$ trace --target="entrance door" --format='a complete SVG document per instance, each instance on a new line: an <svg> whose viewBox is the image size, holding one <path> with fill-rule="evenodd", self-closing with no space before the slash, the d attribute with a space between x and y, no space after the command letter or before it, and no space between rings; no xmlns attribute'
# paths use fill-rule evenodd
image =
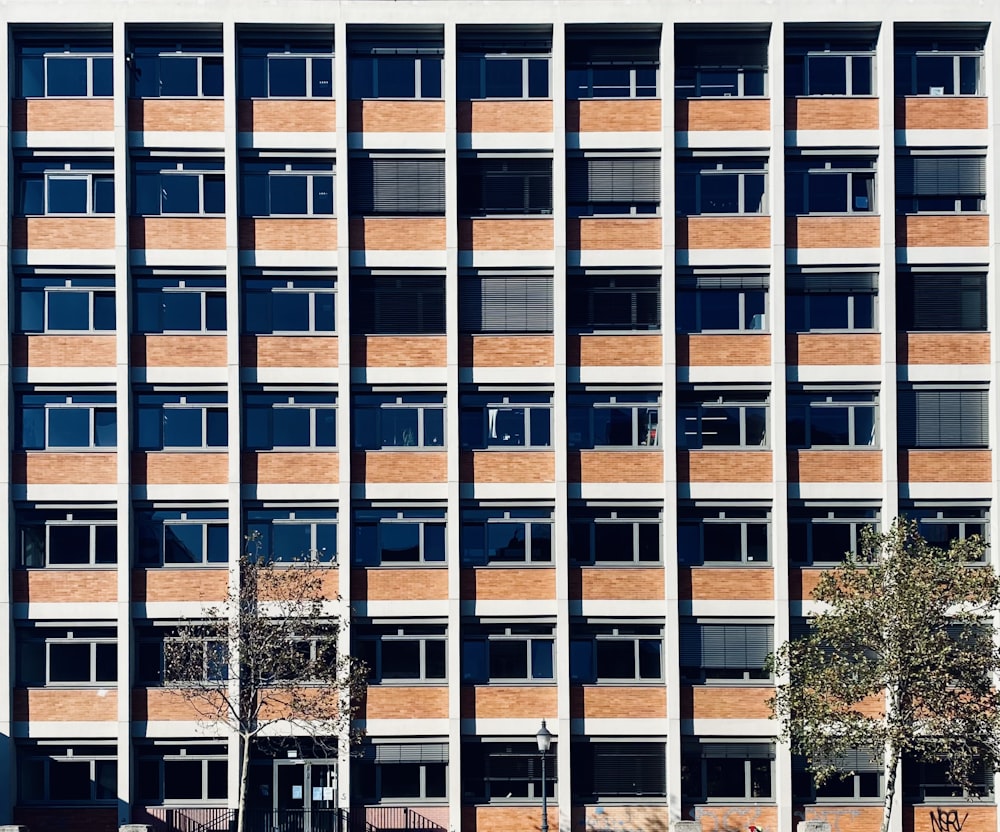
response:
<svg viewBox="0 0 1000 832"><path fill-rule="evenodd" d="M288 759L275 761L273 800L275 832L336 832L337 782L336 765L325 761Z"/></svg>

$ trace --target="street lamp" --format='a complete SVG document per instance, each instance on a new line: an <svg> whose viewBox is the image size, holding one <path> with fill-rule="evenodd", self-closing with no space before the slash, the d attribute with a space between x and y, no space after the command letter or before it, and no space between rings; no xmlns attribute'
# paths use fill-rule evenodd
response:
<svg viewBox="0 0 1000 832"><path fill-rule="evenodd" d="M550 748L553 735L547 728L545 720L543 719L539 730L536 734L536 739L541 758L542 809L542 818L540 832L549 832L549 828L547 818L547 799L546 776L546 756Z"/></svg>

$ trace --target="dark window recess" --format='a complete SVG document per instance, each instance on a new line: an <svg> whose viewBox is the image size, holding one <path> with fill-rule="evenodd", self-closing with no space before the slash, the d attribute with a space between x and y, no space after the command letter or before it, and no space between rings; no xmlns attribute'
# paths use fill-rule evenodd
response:
<svg viewBox="0 0 1000 832"><path fill-rule="evenodd" d="M799 332L822 330L873 330L876 326L876 298L878 290L878 274L871 272L820 273L800 272L786 275L786 323L788 331Z"/></svg>
<svg viewBox="0 0 1000 832"><path fill-rule="evenodd" d="M981 798L992 793L993 774L982 765L977 765L972 773L973 788L969 790L955 783L949 773L949 762L945 759L937 759L922 761L910 758L904 758L903 767L903 797L913 803L934 803Z"/></svg>
<svg viewBox="0 0 1000 832"><path fill-rule="evenodd" d="M486 742L481 743L465 742L462 748L462 792L464 801L476 803L491 802L522 802L526 800L541 802L542 793L541 770L541 759L535 743ZM548 799L555 797L555 786L558 779L556 746L554 742L546 758L546 773L545 792Z"/></svg>
<svg viewBox="0 0 1000 832"><path fill-rule="evenodd" d="M642 33L633 38L617 37L605 28L600 32L574 32L567 42L566 65L566 95L568 99L653 98L658 95L659 51L660 33Z"/></svg>
<svg viewBox="0 0 1000 832"><path fill-rule="evenodd" d="M221 52L221 37L188 38L179 44L175 38L166 37L133 42L127 67L131 85L131 96L138 98L165 97L169 98L222 97L224 88L223 59Z"/></svg>
<svg viewBox="0 0 1000 832"><path fill-rule="evenodd" d="M460 159L458 174L458 201L460 214L467 216L498 214L552 214L552 159L528 158L521 159L487 158Z"/></svg>
<svg viewBox="0 0 1000 832"><path fill-rule="evenodd" d="M372 157L351 159L349 165L350 200L351 212L355 214L409 215L414 214L444 214L444 199L445 166L443 158L414 158Z"/></svg>
<svg viewBox="0 0 1000 832"><path fill-rule="evenodd" d="M985 331L987 327L987 275L983 273L935 273L899 272L897 278L897 298L898 326L900 330L923 331Z"/></svg>
<svg viewBox="0 0 1000 832"><path fill-rule="evenodd" d="M569 210L572 215L622 214L656 214L660 199L660 158L641 158L580 158L567 160L567 197Z"/></svg>
<svg viewBox="0 0 1000 832"><path fill-rule="evenodd" d="M352 791L358 800L389 801L407 798L434 800L444 799L447 795L448 748L446 743L401 744L389 743L380 743L363 747L353 762Z"/></svg>
<svg viewBox="0 0 1000 832"><path fill-rule="evenodd" d="M680 641L681 665L682 676L690 680L709 679L765 679L769 678L764 666L768 656L773 650L773 625L728 623L710 624L689 623L681 625Z"/></svg>
<svg viewBox="0 0 1000 832"><path fill-rule="evenodd" d="M897 34L895 44L895 95L945 96L982 94L982 64L984 52L985 33L960 32L953 35L937 27L928 30Z"/></svg>
<svg viewBox="0 0 1000 832"><path fill-rule="evenodd" d="M773 775L774 747L769 743L752 742L746 743L706 742L685 744L682 750L682 793L684 800L690 802L770 799L773 793Z"/></svg>
<svg viewBox="0 0 1000 832"><path fill-rule="evenodd" d="M767 293L769 282L769 274L695 274L686 276L677 276L677 313L676 328L678 332L745 331L767 331Z"/></svg>
<svg viewBox="0 0 1000 832"><path fill-rule="evenodd" d="M697 37L678 37L675 48L676 71L675 76L675 95L677 99L702 97L741 97L765 95L768 63L768 44L766 35L750 38L725 38L717 31L709 29L697 33Z"/></svg>
<svg viewBox="0 0 1000 832"><path fill-rule="evenodd" d="M903 213L930 212L978 212L982 209L986 193L986 161L984 156L963 155L959 156L922 155L896 157L896 177L897 211Z"/></svg>
<svg viewBox="0 0 1000 832"><path fill-rule="evenodd" d="M627 797L666 797L665 746L663 742L597 742L591 743L574 743L572 751L574 797L580 799L593 799Z"/></svg>
<svg viewBox="0 0 1000 832"><path fill-rule="evenodd" d="M259 40L241 37L239 57L239 94L241 98L304 98L313 97L328 98L333 96L333 42L330 36L305 39L296 37L294 33L274 31Z"/></svg>
<svg viewBox="0 0 1000 832"><path fill-rule="evenodd" d="M459 327L462 332L486 333L497 332L553 332L553 281L550 275L511 275L507 276L469 276L461 278L459 284Z"/></svg>
<svg viewBox="0 0 1000 832"><path fill-rule="evenodd" d="M358 37L351 38L348 66L348 94L350 99L388 98L411 99L440 99L442 94L442 59L443 47L441 34L409 32L404 35L390 32L383 28L376 27L369 32L358 32Z"/></svg>
<svg viewBox="0 0 1000 832"><path fill-rule="evenodd" d="M355 334L393 335L398 334L445 334L445 277L428 277L371 277L357 276L352 281L351 323Z"/></svg>
<svg viewBox="0 0 1000 832"><path fill-rule="evenodd" d="M935 390L917 389L900 391L898 403L899 423L899 444L904 447L915 448L986 448L989 443L988 394L986 390Z"/></svg>
<svg viewBox="0 0 1000 832"><path fill-rule="evenodd" d="M583 332L606 330L657 331L661 325L660 276L570 276L568 281L567 312L569 329Z"/></svg>

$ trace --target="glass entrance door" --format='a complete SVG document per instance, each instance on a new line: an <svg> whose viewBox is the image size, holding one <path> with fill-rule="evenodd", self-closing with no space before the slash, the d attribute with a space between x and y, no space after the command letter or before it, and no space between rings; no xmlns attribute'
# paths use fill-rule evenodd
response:
<svg viewBox="0 0 1000 832"><path fill-rule="evenodd" d="M274 769L273 806L274 814L274 832L334 832L338 829L337 820L337 782L336 765L323 761L289 759L275 760Z"/></svg>

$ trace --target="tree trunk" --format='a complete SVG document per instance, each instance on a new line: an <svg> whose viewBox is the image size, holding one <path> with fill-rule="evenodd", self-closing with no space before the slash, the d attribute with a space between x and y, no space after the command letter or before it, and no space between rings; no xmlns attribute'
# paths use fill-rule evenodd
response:
<svg viewBox="0 0 1000 832"><path fill-rule="evenodd" d="M881 832L889 832L892 809L896 788L899 763L899 753L895 745L890 742L887 749L887 765L885 791L881 828Z"/></svg>
<svg viewBox="0 0 1000 832"><path fill-rule="evenodd" d="M244 832L244 818L248 780L250 751L250 745L249 738L241 736L238 739L240 744L241 752L241 767L238 794L237 821L237 827L236 832Z"/></svg>

